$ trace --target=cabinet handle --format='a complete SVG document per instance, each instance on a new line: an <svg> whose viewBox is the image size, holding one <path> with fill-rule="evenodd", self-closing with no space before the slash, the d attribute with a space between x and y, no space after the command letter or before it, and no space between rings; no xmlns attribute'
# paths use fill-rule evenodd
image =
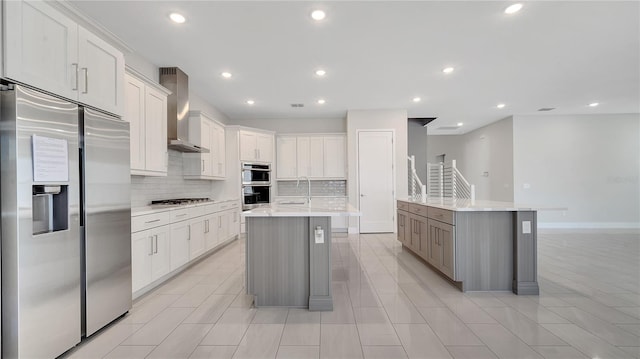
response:
<svg viewBox="0 0 640 359"><path fill-rule="evenodd" d="M208 233L208 220L205 220L204 233Z"/></svg>
<svg viewBox="0 0 640 359"><path fill-rule="evenodd" d="M187 240L190 240L191 238L191 225L188 225L188 235Z"/></svg>
<svg viewBox="0 0 640 359"><path fill-rule="evenodd" d="M155 219L157 220L147 221L144 223L147 224L158 222L161 220L159 219Z"/></svg>
<svg viewBox="0 0 640 359"><path fill-rule="evenodd" d="M148 254L149 256L153 255L153 236L149 236L150 242L150 252Z"/></svg>
<svg viewBox="0 0 640 359"><path fill-rule="evenodd" d="M158 252L158 235L153 236L155 237L155 248L154 253L157 254Z"/></svg>
<svg viewBox="0 0 640 359"><path fill-rule="evenodd" d="M219 218L219 227L217 228L221 228L221 224L222 218L221 216L217 218Z"/></svg>
<svg viewBox="0 0 640 359"><path fill-rule="evenodd" d="M202 167L201 165L202 169L203 174L205 171L205 161L203 158L202 163Z"/></svg>
<svg viewBox="0 0 640 359"><path fill-rule="evenodd" d="M84 79L85 84L85 88L83 92L81 93L86 94L88 93L88 68L86 67L84 67L80 69L83 70L85 74Z"/></svg>
<svg viewBox="0 0 640 359"><path fill-rule="evenodd" d="M182 217L188 215L185 213L181 214L175 216L177 217Z"/></svg>
<svg viewBox="0 0 640 359"><path fill-rule="evenodd" d="M78 63L72 63L72 66L75 68L73 72L74 73L75 81L74 80L75 85L72 89L72 90L77 91L78 89Z"/></svg>

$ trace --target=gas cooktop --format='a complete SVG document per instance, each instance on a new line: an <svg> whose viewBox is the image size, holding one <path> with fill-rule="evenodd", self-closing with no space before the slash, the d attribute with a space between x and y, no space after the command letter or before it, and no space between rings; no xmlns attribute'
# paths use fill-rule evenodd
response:
<svg viewBox="0 0 640 359"><path fill-rule="evenodd" d="M207 202L214 202L209 198L181 198L179 199L178 199L155 200L151 202L151 205L180 205L193 204Z"/></svg>

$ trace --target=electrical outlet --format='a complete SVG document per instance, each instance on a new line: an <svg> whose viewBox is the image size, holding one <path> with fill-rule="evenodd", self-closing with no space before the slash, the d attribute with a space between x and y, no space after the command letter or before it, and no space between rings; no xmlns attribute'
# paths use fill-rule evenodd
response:
<svg viewBox="0 0 640 359"><path fill-rule="evenodd" d="M523 221L522 224L522 230L523 234L530 234L531 232L531 221Z"/></svg>
<svg viewBox="0 0 640 359"><path fill-rule="evenodd" d="M316 244L320 244L324 243L324 230L319 226L317 226L314 232L315 236L315 242Z"/></svg>
<svg viewBox="0 0 640 359"><path fill-rule="evenodd" d="M524 183L523 185L523 189L530 189L530 184L528 183Z"/></svg>

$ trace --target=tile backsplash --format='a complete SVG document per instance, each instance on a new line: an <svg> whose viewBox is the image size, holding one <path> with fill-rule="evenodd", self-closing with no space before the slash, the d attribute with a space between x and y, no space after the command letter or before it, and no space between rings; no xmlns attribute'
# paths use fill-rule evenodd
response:
<svg viewBox="0 0 640 359"><path fill-rule="evenodd" d="M156 200L176 198L194 198L204 197L215 198L216 194L215 181L203 180L186 180L183 178L182 153L173 150L169 150L168 172L167 177L131 176L131 203L132 207L139 207L148 205L152 200Z"/></svg>
<svg viewBox="0 0 640 359"><path fill-rule="evenodd" d="M346 196L346 180L313 180L311 183L311 196ZM305 180L300 180L299 186L296 185L296 181L277 181L278 196L307 196L307 188L308 182Z"/></svg>

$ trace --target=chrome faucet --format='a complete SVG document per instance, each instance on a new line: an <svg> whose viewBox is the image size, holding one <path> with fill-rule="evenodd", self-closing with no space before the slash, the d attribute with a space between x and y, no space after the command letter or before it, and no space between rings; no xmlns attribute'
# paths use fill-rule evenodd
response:
<svg viewBox="0 0 640 359"><path fill-rule="evenodd" d="M298 189L299 185L300 179L303 178L307 180L308 184L307 203L310 207L311 202L310 183L310 179L306 176L300 176L296 178L298 179L297 180L296 186Z"/></svg>

